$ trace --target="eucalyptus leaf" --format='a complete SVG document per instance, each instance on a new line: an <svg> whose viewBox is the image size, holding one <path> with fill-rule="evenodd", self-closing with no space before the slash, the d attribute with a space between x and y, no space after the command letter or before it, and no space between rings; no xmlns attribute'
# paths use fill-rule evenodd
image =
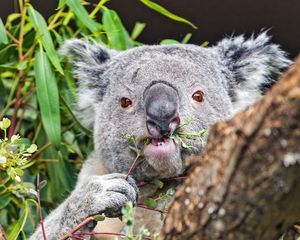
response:
<svg viewBox="0 0 300 240"><path fill-rule="evenodd" d="M181 43L179 41L172 39L165 39L161 41L160 44L163 45L177 44Z"/></svg>
<svg viewBox="0 0 300 240"><path fill-rule="evenodd" d="M67 0L66 3L73 11L82 24L88 28L92 33L96 32L100 30L99 24L98 24L90 18L88 13L87 11L82 5L79 0Z"/></svg>
<svg viewBox="0 0 300 240"><path fill-rule="evenodd" d="M105 9L103 13L103 17L102 19L103 23L103 27L106 32L108 38L110 43L110 46L115 49L120 50L124 50L133 47L133 42L130 38L121 21L118 15L115 11L109 9Z"/></svg>
<svg viewBox="0 0 300 240"><path fill-rule="evenodd" d="M145 23L136 22L131 34L131 39L134 40L141 34L144 29L146 25Z"/></svg>
<svg viewBox="0 0 300 240"><path fill-rule="evenodd" d="M194 24L187 20L172 13L163 7L149 0L140 0L141 2L150 8L171 19L176 21L185 23L189 25L195 29L197 29L197 25L196 27Z"/></svg>
<svg viewBox="0 0 300 240"><path fill-rule="evenodd" d="M7 38L6 30L3 23L1 17L0 19L0 42L5 43L3 44L8 44L8 36Z"/></svg>
<svg viewBox="0 0 300 240"><path fill-rule="evenodd" d="M58 148L61 141L60 109L59 111L59 98L57 85L55 77L49 61L46 55L41 48L35 53L35 59L34 68L36 80L36 86L38 102L40 107L42 120L44 128L51 142Z"/></svg>
<svg viewBox="0 0 300 240"><path fill-rule="evenodd" d="M144 200L144 204L148 207L154 209L157 207L157 202L152 198L148 198Z"/></svg>
<svg viewBox="0 0 300 240"><path fill-rule="evenodd" d="M28 214L29 208L28 210L28 205L27 203L23 209L22 210L19 219L16 221L9 227L8 232L8 240L13 240L17 239L17 238L22 230L26 221Z"/></svg>
<svg viewBox="0 0 300 240"><path fill-rule="evenodd" d="M33 7L29 6L28 9L29 16L33 25L34 29L37 31L38 37L43 46L46 51L51 62L56 69L62 74L64 74L64 72L60 64L59 58L58 57L57 52L55 49L53 41L47 27L47 24L45 20L42 15L33 8Z"/></svg>
<svg viewBox="0 0 300 240"><path fill-rule="evenodd" d="M4 193L3 195L0 195L0 209L2 209L6 207L9 203L11 201L12 197L10 192L6 192L8 193Z"/></svg>

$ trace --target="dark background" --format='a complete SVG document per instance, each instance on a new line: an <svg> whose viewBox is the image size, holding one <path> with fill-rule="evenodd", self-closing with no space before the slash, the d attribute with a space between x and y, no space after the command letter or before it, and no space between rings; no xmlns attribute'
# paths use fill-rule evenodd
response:
<svg viewBox="0 0 300 240"><path fill-rule="evenodd" d="M155 0L153 1L163 6L172 12L191 21L198 26L197 31L185 24L173 21L148 8L138 0L112 0L106 5L118 12L126 28L131 31L136 21L143 22L147 24L146 28L138 40L144 43L152 44L157 43L161 40L167 38L172 38L180 40L190 31L193 35L190 42L197 44L207 41L212 45L226 35L236 34L245 34L249 36L253 33L257 33L262 29L270 29L269 32L273 37L273 41L280 44L284 50L288 51L291 57L295 57L300 52L300 0L294 0L205 0ZM31 0L31 3L46 17L51 14L57 5L57 0ZM0 16L4 21L8 14L14 11L14 0L0 0ZM97 0L93 0L92 2L97 2Z"/></svg>

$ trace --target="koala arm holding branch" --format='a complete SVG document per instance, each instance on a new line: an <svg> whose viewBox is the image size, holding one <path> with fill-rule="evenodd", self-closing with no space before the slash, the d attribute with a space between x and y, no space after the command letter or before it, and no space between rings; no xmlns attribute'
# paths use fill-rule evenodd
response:
<svg viewBox="0 0 300 240"><path fill-rule="evenodd" d="M120 209L129 201L136 203L137 195L137 188L134 180L130 177L125 181L125 175L116 173L100 176L91 176L88 180L78 183L74 190L68 198L46 218L44 222L46 237L50 240L55 240L59 239L69 232L73 228L83 221L86 217L104 213L109 216L114 217L120 216ZM41 227L40 226L31 237L32 240L43 239Z"/></svg>

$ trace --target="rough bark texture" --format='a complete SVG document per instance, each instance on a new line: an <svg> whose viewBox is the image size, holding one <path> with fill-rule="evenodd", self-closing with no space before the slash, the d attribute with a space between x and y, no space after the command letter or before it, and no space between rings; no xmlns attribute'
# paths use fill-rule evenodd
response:
<svg viewBox="0 0 300 240"><path fill-rule="evenodd" d="M175 199L169 210L161 234L161 239L199 239L203 240L214 239L254 240L263 239L268 240L277 239L300 218L300 58L261 101L239 114L229 121L216 124L211 131L205 151L201 156L190 157L191 166L188 177L182 187L177 191Z"/></svg>

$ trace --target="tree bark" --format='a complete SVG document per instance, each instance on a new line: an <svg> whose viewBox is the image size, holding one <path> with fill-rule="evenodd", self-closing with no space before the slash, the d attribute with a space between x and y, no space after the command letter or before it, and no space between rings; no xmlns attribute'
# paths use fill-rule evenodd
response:
<svg viewBox="0 0 300 240"><path fill-rule="evenodd" d="M205 150L201 155L192 157L187 160L191 165L188 177L176 194L175 199L170 208L159 239L191 239L212 240L221 239L266 240L277 239L300 218L300 58L281 78L278 82L266 95L262 100L237 115L229 121L217 123L211 130Z"/></svg>

